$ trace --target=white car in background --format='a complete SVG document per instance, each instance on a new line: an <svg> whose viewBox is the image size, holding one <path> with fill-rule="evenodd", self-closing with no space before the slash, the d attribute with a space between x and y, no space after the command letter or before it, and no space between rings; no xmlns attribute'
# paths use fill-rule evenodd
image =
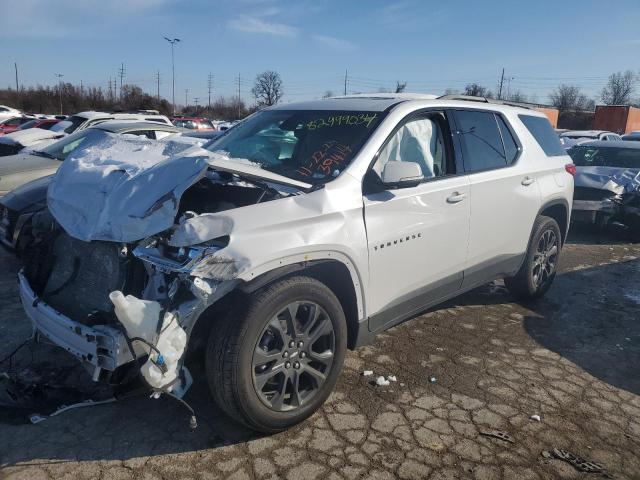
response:
<svg viewBox="0 0 640 480"><path fill-rule="evenodd" d="M15 155L24 148L35 149L41 149L61 138L76 131L80 131L100 123L111 120L128 121L142 121L153 122L173 126L168 117L161 115L154 111L148 111L137 113L113 113L90 111L75 114L61 121L49 130L34 128L20 132L16 132L0 137L0 156Z"/></svg>
<svg viewBox="0 0 640 480"><path fill-rule="evenodd" d="M13 117L22 116L22 112L20 110L4 105L0 105L0 121L8 119Z"/></svg>

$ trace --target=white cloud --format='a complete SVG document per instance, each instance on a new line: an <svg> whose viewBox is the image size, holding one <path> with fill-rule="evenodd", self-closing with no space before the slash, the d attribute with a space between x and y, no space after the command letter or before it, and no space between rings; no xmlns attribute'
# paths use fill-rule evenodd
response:
<svg viewBox="0 0 640 480"><path fill-rule="evenodd" d="M227 24L229 28L243 32L250 33L265 34L281 36L287 36L291 37L296 35L298 31L297 28L284 24L266 21L256 17L247 15L241 15L231 20Z"/></svg>
<svg viewBox="0 0 640 480"><path fill-rule="evenodd" d="M334 49L344 51L352 51L358 49L357 45L349 41L342 39L330 36L318 34L311 35L314 40L327 46Z"/></svg>

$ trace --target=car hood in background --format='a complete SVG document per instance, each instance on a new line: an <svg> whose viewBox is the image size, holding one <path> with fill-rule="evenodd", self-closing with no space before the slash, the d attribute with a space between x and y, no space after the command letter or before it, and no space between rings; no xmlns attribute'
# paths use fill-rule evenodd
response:
<svg viewBox="0 0 640 480"><path fill-rule="evenodd" d="M593 166L589 167L577 166L574 183L576 187L590 188L607 190L620 195L626 191L637 189L640 184L640 168L636 169L619 168L615 167Z"/></svg>
<svg viewBox="0 0 640 480"><path fill-rule="evenodd" d="M36 170L49 170L58 167L63 163L59 160L31 154L18 154L4 157L0 157L0 182L3 176L18 174L24 172Z"/></svg>
<svg viewBox="0 0 640 480"><path fill-rule="evenodd" d="M1 203L12 211L23 212L28 210L33 207L46 203L47 189L54 175L48 175L20 186L11 191L0 200Z"/></svg>
<svg viewBox="0 0 640 480"><path fill-rule="evenodd" d="M15 144L19 144L23 146L30 146L38 142L45 140L51 140L60 138L66 135L64 132L53 132L48 130L37 128L32 128L24 130L19 130L6 135L0 138L0 143Z"/></svg>

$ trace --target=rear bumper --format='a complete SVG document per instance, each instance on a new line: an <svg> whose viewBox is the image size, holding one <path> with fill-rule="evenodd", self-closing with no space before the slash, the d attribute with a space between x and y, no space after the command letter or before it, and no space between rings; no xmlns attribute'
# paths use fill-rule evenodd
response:
<svg viewBox="0 0 640 480"><path fill-rule="evenodd" d="M572 220L577 221L591 223L596 223L598 217L610 217L619 213L619 204L606 200L574 200L573 203L572 216Z"/></svg>
<svg viewBox="0 0 640 480"><path fill-rule="evenodd" d="M94 379L101 369L111 371L133 360L128 348L125 337L119 329L106 325L102 325L90 327L74 321L53 309L36 296L22 271L18 273L21 300L26 314L30 319L35 331L47 338L56 345L64 349L93 368Z"/></svg>

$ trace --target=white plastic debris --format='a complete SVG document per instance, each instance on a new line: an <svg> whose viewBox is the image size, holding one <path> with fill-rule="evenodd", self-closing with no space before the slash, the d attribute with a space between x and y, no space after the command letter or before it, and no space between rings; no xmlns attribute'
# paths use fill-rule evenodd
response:
<svg viewBox="0 0 640 480"><path fill-rule="evenodd" d="M383 376L379 376L376 380L376 384L379 386L386 386L390 385L390 382Z"/></svg>
<svg viewBox="0 0 640 480"><path fill-rule="evenodd" d="M394 375L389 375L388 377L387 375L387 380L391 382L395 382L397 381L397 377Z"/></svg>
<svg viewBox="0 0 640 480"><path fill-rule="evenodd" d="M371 370L364 370L362 374L364 376L369 376L373 375L374 372Z"/></svg>
<svg viewBox="0 0 640 480"><path fill-rule="evenodd" d="M433 377L430 377L429 381L431 382L429 383L436 383L437 381L436 377L435 376L431 376Z"/></svg>
<svg viewBox="0 0 640 480"><path fill-rule="evenodd" d="M541 420L541 419L540 415L534 414L535 415L531 415L530 419L532 419L532 420L540 422Z"/></svg>
<svg viewBox="0 0 640 480"><path fill-rule="evenodd" d="M150 353L147 362L141 367L140 371L150 386L159 389L171 384L179 375L179 361L184 353L187 343L187 335L180 325L176 316L170 312L165 313L160 333L156 338L156 331L161 309L160 304L154 301L141 300L131 295L124 296L121 291L113 291L109 296L115 308L116 316L126 329L127 334L131 339L138 337L155 346L157 352L141 341L133 341L134 350L137 354L144 353ZM173 386L167 389L172 390Z"/></svg>

